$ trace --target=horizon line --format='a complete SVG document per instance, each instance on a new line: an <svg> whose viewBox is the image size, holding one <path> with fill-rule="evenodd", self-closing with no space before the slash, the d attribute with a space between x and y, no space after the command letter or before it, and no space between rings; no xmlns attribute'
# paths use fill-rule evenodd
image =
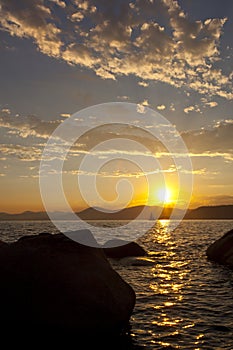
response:
<svg viewBox="0 0 233 350"><path fill-rule="evenodd" d="M172 206L164 205L166 206L152 205L138 205L126 207L118 210L116 210L112 213L116 212L119 212L126 209L141 207L148 207L153 208L153 207L165 209L173 209L186 211L191 210L195 210L199 208L208 207L208 208L215 207L233 206L233 202L232 204L225 204L211 205L213 204L207 205L202 205L196 206L198 207L184 209ZM47 213L47 211L45 210L38 210L36 211L28 209L20 212L13 212L13 213L5 211L1 211L0 214L17 215L23 214L28 212L33 213ZM84 211L89 209L93 209L98 211L97 208L99 209L108 210L112 210L114 209L110 209L98 207L92 206L94 207L89 207L79 210L75 210L72 212L76 213L80 213ZM59 210L55 210L50 213L70 213L70 212Z"/></svg>

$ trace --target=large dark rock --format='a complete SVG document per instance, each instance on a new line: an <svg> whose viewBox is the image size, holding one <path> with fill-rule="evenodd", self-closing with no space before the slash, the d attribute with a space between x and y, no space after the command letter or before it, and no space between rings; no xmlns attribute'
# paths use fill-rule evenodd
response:
<svg viewBox="0 0 233 350"><path fill-rule="evenodd" d="M105 255L109 258L122 259L120 258L131 257L143 256L147 255L146 251L140 245L135 242L128 242L120 240L111 240L107 242L106 242L104 246L103 245Z"/></svg>
<svg viewBox="0 0 233 350"><path fill-rule="evenodd" d="M224 234L224 236L217 240L207 248L206 254L209 259L222 264L228 265L228 266L233 268L233 230L230 231Z"/></svg>
<svg viewBox="0 0 233 350"><path fill-rule="evenodd" d="M0 240L0 249L6 247L7 247L7 243L4 242Z"/></svg>
<svg viewBox="0 0 233 350"><path fill-rule="evenodd" d="M135 294L133 290L112 268L104 254L102 249L88 247L75 242L61 234L52 235L48 234L24 237L11 244L2 244L0 251L0 280L1 285L0 292L1 308L0 317L1 327L9 328L11 333L14 334L14 330L21 329L28 331L28 329L38 330L42 334L45 329L56 330L56 334L67 330L75 335L92 334L105 335L121 333L127 326L135 304Z"/></svg>

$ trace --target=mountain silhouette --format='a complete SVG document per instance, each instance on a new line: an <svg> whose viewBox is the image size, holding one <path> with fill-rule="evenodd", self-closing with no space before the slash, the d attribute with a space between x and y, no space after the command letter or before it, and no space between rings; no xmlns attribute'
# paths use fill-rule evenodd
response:
<svg viewBox="0 0 233 350"><path fill-rule="evenodd" d="M101 208L88 208L82 211L76 213L81 219L86 220L134 220L140 215L140 219L144 220L169 219L173 210L173 207L168 207L162 208L158 206L136 206L123 209L117 212L112 212L102 211ZM207 219L211 220L218 219L233 219L233 205L222 205L220 206L203 206L193 209L188 209L186 213L181 209L175 209L173 213L173 219L180 218L183 214L185 219ZM13 214L2 212L0 214L0 221L14 221L18 220L29 221L40 220L42 221L50 219L46 212L40 212L26 211L21 213ZM70 213L56 212L57 220L70 220Z"/></svg>

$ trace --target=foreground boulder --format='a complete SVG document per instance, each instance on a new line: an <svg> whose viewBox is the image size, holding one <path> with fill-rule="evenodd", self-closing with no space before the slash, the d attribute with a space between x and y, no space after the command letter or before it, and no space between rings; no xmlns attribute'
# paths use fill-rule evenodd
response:
<svg viewBox="0 0 233 350"><path fill-rule="evenodd" d="M113 240L106 242L104 246L103 245L105 255L109 258L121 259L127 257L134 257L143 256L147 255L146 251L139 245L135 242L130 242L126 243L125 241L117 240Z"/></svg>
<svg viewBox="0 0 233 350"><path fill-rule="evenodd" d="M26 330L31 329L49 330L56 329L56 332L67 330L76 334L96 334L101 335L120 334L127 326L135 304L135 294L132 288L113 270L101 249L93 248L79 244L60 234L53 235L47 234L24 237L9 245L3 244L0 251L0 278L1 284L0 293L1 307L0 318L1 326L9 327L12 333L14 329L22 328Z"/></svg>
<svg viewBox="0 0 233 350"><path fill-rule="evenodd" d="M230 231L224 234L224 236L217 240L207 248L206 254L209 259L219 263L224 264L228 266L233 268L233 230L230 230Z"/></svg>

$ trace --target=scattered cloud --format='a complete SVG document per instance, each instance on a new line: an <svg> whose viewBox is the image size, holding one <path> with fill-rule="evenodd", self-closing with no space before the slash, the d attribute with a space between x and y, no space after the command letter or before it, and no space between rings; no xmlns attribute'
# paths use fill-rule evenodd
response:
<svg viewBox="0 0 233 350"><path fill-rule="evenodd" d="M140 81L139 80L138 85L143 87L147 87L150 85L146 82L144 81Z"/></svg>
<svg viewBox="0 0 233 350"><path fill-rule="evenodd" d="M9 108L4 108L1 110L1 114L7 114L7 115L11 114L11 112Z"/></svg>
<svg viewBox="0 0 233 350"><path fill-rule="evenodd" d="M195 107L193 106L189 106L185 108L184 109L184 113L188 114L189 113L195 110Z"/></svg>
<svg viewBox="0 0 233 350"><path fill-rule="evenodd" d="M29 1L25 0L19 2L16 0L1 0L0 3L1 10L0 21L0 26L10 34L10 35L22 38L32 38L41 52L47 55L55 57L60 57L62 42L60 36L61 30L55 23L55 17L52 13L50 7L45 5L43 0L33 0Z"/></svg>
<svg viewBox="0 0 233 350"><path fill-rule="evenodd" d="M185 132L181 134L190 152L196 153L200 153L202 152L207 156L211 157L211 153L214 156L221 156L221 152L227 159L233 159L233 146L232 142L233 128L233 120L232 119L228 120L220 120L216 122L208 128L199 130L193 130Z"/></svg>
<svg viewBox="0 0 233 350"><path fill-rule="evenodd" d="M149 104L148 99L144 99L140 104L144 106L149 106Z"/></svg>
<svg viewBox="0 0 233 350"><path fill-rule="evenodd" d="M163 110L166 109L166 106L162 104L161 105L157 105L157 109L159 110Z"/></svg>
<svg viewBox="0 0 233 350"><path fill-rule="evenodd" d="M169 108L170 111L175 111L176 110L175 107L174 103L171 103L170 107Z"/></svg>
<svg viewBox="0 0 233 350"><path fill-rule="evenodd" d="M222 33L223 26L228 18L220 18L207 19L203 22L199 20L191 22L186 14L182 10L177 1L163 0L163 2L167 8L170 15L170 24L174 32L173 33L179 48L178 53L179 56L183 55L184 58L190 66L206 65L206 58L210 58L212 62L216 60L219 54L218 45L218 41Z"/></svg>
<svg viewBox="0 0 233 350"><path fill-rule="evenodd" d="M117 79L121 76L136 76L139 80L138 85L145 87L152 81L165 83L175 87L181 87L185 84L189 89L210 96L218 96L228 99L233 99L231 76L215 66L217 62L221 61L220 48L220 41L227 18L211 18L203 20L191 20L188 14L184 12L179 3L175 0L144 1L140 0L120 2L116 0L111 1L111 5L105 0L73 0L68 4L61 0L52 0L48 1L40 0L0 0L1 11L0 18L0 27L13 36L32 39L40 52L58 59L62 59L69 64L85 67L92 70L103 79ZM156 13L160 13L161 24L156 22ZM59 6L59 13L55 13L55 8ZM154 15L155 19L151 19Z"/></svg>
<svg viewBox="0 0 233 350"><path fill-rule="evenodd" d="M96 177L97 176L103 178L137 178L164 173L176 173L177 169L172 167L168 167L163 169L157 168L159 169L144 170L132 171L128 168L116 169L112 169L104 170L102 169L97 172L95 171L75 169L65 170L62 171L62 174L72 175ZM48 174L56 174L59 172L52 170L48 172L50 173ZM203 173L203 169L195 171L198 174ZM180 171L185 173L185 169Z"/></svg>
<svg viewBox="0 0 233 350"><path fill-rule="evenodd" d="M64 8L66 7L66 5L65 1L59 0L48 0L51 2L56 4L56 5L61 7Z"/></svg>
<svg viewBox="0 0 233 350"><path fill-rule="evenodd" d="M124 95L122 96L117 96L117 99L124 101L129 100L129 96Z"/></svg>
<svg viewBox="0 0 233 350"><path fill-rule="evenodd" d="M223 120L218 120L208 127L197 130L183 131L181 135L185 142L190 152L193 153L222 152L226 154L233 152L232 138L233 132L233 119L221 119ZM83 137L83 139L77 146L79 150L81 149L86 150L91 149L96 144L105 140L112 139L114 135L117 137L134 140L145 145L148 149L154 153L159 152L164 152L165 149L162 144L149 133L139 128L135 128L125 125L120 125L116 128L104 126L99 129L97 135L95 131L91 132L87 137ZM46 139L50 136L57 126L61 124L62 120L49 121L45 121L35 116L10 116L12 115L2 113L0 116L0 127L5 128L10 135L17 135L23 139L25 139L30 136L38 138ZM142 103L137 105L138 111L143 114L149 102L145 99ZM190 106L190 110L194 110L194 106ZM164 130L164 132L169 132L169 130Z"/></svg>
<svg viewBox="0 0 233 350"><path fill-rule="evenodd" d="M145 112L145 106L142 104L137 104L137 112L141 114L144 114Z"/></svg>
<svg viewBox="0 0 233 350"><path fill-rule="evenodd" d="M189 152L189 156L192 158L199 158L211 159L215 158L218 159L222 158L224 161L228 163L233 161L233 157L232 152L231 150L230 153L225 152L221 151L219 152L207 151L199 153L194 149L193 152Z"/></svg>
<svg viewBox="0 0 233 350"><path fill-rule="evenodd" d="M140 157L161 159L172 159L172 157L162 143L153 137L150 133L135 127L120 125L115 129L109 126L105 126L96 132L94 131L81 139L79 144L75 144L70 150L69 155L69 159L71 160L80 156L91 155L99 158L108 160L117 155L121 156ZM41 138L47 140L56 127L62 122L61 120L51 121L44 121L34 116L12 116L5 111L0 113L0 127L5 128L7 132L5 135L16 136L15 144L12 144L12 138L5 137L5 141L9 141L9 144L3 143L0 150L0 159L5 161L10 157L14 157L25 162L39 161L45 144L40 140ZM188 149L191 159L213 159L216 161L221 158L225 163L232 163L233 157L233 146L232 142L233 128L233 119L222 119L216 121L208 127L197 130L182 131L181 135ZM120 150L116 148L105 150L91 150L98 144L106 140L114 139L114 134L117 139L117 137L135 141L147 148L148 152L137 150L133 151L129 149ZM144 103L138 104L138 111L143 114L149 101L145 100ZM27 137L34 137L34 145L28 145ZM203 170L194 169L194 174L199 175L204 174ZM54 156L60 155L59 150L54 150ZM176 154L175 157L182 157L187 155ZM19 136L21 144L19 144Z"/></svg>
<svg viewBox="0 0 233 350"><path fill-rule="evenodd" d="M191 105L184 108L184 113L189 114L191 112L202 113L198 105Z"/></svg>
<svg viewBox="0 0 233 350"><path fill-rule="evenodd" d="M12 116L7 113L0 113L0 127L8 129L10 134L14 134L18 135L23 138L28 138L26 137L32 136L42 138L48 138L55 129L62 121L45 121L35 116L23 116L15 115L17 116Z"/></svg>
<svg viewBox="0 0 233 350"><path fill-rule="evenodd" d="M211 102L206 102L205 105L211 108L218 106L218 103L214 101L209 101Z"/></svg>
<svg viewBox="0 0 233 350"><path fill-rule="evenodd" d="M65 50L62 53L62 58L70 64L72 65L76 65L85 66L89 68L93 68L97 63L100 59L95 58L93 54L91 49L86 45L79 43L72 43L68 45L67 45ZM101 67L99 68L98 69L98 74L96 71L96 74L101 76L101 73L103 78L107 78L107 70Z"/></svg>
<svg viewBox="0 0 233 350"><path fill-rule="evenodd" d="M59 115L61 116L60 117L64 118L68 118L72 115L68 113L63 113Z"/></svg>
<svg viewBox="0 0 233 350"><path fill-rule="evenodd" d="M1 144L0 147L0 155L2 155L5 157L13 157L25 162L38 161L41 159L42 150L40 147L36 146L25 146L17 144Z"/></svg>

